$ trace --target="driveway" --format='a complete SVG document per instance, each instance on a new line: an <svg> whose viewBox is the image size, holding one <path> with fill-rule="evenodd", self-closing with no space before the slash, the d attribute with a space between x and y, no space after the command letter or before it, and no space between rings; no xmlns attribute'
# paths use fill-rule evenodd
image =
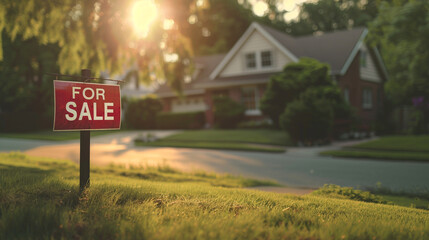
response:
<svg viewBox="0 0 429 240"><path fill-rule="evenodd" d="M186 171L191 171L199 169L221 173L228 173L263 179L272 179L289 187L310 188L317 188L328 183L344 186L361 187L375 187L379 182L383 186L394 190L419 191L429 191L429 163L379 161L324 157L318 156L319 151L338 148L348 143L335 143L330 146L318 147L288 148L286 153L261 153L237 151L229 151L177 148L166 148L134 147L133 139L144 132L140 131L132 131L95 137L91 138L91 166L102 166L110 164L133 165L148 165L165 164ZM0 151L8 151L19 150L31 155L73 160L72 161L79 163L79 141L54 142L10 139L0 138ZM175 131L152 131L151 133L161 137L175 133Z"/></svg>

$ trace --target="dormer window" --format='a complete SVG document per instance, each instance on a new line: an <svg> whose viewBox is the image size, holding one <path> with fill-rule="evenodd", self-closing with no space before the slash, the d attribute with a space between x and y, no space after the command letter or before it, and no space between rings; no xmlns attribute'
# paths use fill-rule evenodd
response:
<svg viewBox="0 0 429 240"><path fill-rule="evenodd" d="M247 53L246 55L245 53L245 57L246 67L248 69L256 69L256 54L254 53Z"/></svg>
<svg viewBox="0 0 429 240"><path fill-rule="evenodd" d="M262 51L261 54L261 66L264 67L271 67L272 65L272 52L270 51Z"/></svg>

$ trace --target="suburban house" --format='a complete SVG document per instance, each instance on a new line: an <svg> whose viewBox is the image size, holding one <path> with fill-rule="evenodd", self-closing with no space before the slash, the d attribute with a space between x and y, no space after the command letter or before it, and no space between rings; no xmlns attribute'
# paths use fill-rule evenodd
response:
<svg viewBox="0 0 429 240"><path fill-rule="evenodd" d="M213 126L214 119L213 112L213 97L217 95L223 95L243 104L246 108L246 117L251 119L264 117L259 108L259 102L264 93L271 75L281 72L284 66L292 62L296 62L303 57L310 57L330 65L332 80L338 84L342 91L346 100L354 107L363 124L369 125L375 120L377 112L381 109L382 89L382 83L387 80L387 73L377 48L371 48L365 44L364 40L368 32L367 28L359 28L303 37L293 37L285 33L258 23L252 23L242 36L228 53L218 55L195 57L195 66L196 70L191 80L183 85L183 97L179 97L166 85L161 86L154 92L163 100L165 112L184 112L205 111L207 127Z"/></svg>

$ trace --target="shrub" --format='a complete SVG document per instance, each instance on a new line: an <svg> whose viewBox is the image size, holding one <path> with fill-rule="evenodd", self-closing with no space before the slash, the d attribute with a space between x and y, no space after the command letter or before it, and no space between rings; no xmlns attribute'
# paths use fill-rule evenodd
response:
<svg viewBox="0 0 429 240"><path fill-rule="evenodd" d="M124 123L127 128L142 129L154 129L156 126L156 114L162 110L162 104L160 100L153 96L148 96L140 99L129 99L124 107L125 111L125 118Z"/></svg>
<svg viewBox="0 0 429 240"><path fill-rule="evenodd" d="M311 101L298 100L288 104L284 112L280 117L280 124L282 128L288 132L293 140L312 144L317 141L327 142L329 138L332 129L333 119L333 113L332 108L327 100L321 99L316 99Z"/></svg>
<svg viewBox="0 0 429 240"><path fill-rule="evenodd" d="M321 63L316 60L307 58L303 58L299 62L286 65L283 71L271 78L267 89L261 101L261 110L270 117L276 127L281 127L287 130L295 141L325 141L334 135L338 136L343 132L349 131L354 122L353 112L349 104L345 102L339 88L331 79L328 74L329 70L328 65ZM335 121L337 127L335 132L331 129Z"/></svg>
<svg viewBox="0 0 429 240"><path fill-rule="evenodd" d="M238 124L237 128L244 129L268 129L273 127L272 121L269 119L265 119L261 120L252 120L241 122Z"/></svg>
<svg viewBox="0 0 429 240"><path fill-rule="evenodd" d="M38 112L33 112L27 111L29 112L6 112L0 113L0 132L30 132L39 130L44 129L52 129L53 117L51 114L45 114Z"/></svg>
<svg viewBox="0 0 429 240"><path fill-rule="evenodd" d="M205 116L204 112L192 112L188 113L159 113L156 118L156 125L158 129L199 129L204 127L205 121Z"/></svg>
<svg viewBox="0 0 429 240"><path fill-rule="evenodd" d="M316 60L307 58L303 58L297 63L292 63L285 66L284 70L280 73L271 77L271 78L266 91L261 101L261 110L271 118L275 126L279 127L279 117L284 111L286 106L290 103L299 98L300 94L308 88L310 87L327 86L334 86L328 75L329 68L328 65L321 63Z"/></svg>
<svg viewBox="0 0 429 240"><path fill-rule="evenodd" d="M223 128L234 128L243 120L244 116L245 108L240 104L234 101L227 97L221 96L213 98L214 104L214 119L216 127Z"/></svg>
<svg viewBox="0 0 429 240"><path fill-rule="evenodd" d="M366 191L356 190L350 187L341 187L337 185L329 184L325 184L323 187L317 190L312 193L314 195L344 199L349 199L359 201L377 203L388 203L385 201L380 197L370 193L370 192Z"/></svg>

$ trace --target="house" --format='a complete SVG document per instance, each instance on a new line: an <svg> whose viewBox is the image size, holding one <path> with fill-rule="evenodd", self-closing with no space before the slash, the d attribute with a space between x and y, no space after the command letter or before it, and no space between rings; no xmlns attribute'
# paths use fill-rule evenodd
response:
<svg viewBox="0 0 429 240"><path fill-rule="evenodd" d="M228 53L218 55L195 57L196 70L190 82L183 84L183 98L179 98L167 85L160 86L155 93L163 100L165 112L180 112L205 111L207 126L213 126L214 119L213 112L213 97L219 95L228 96L232 99L243 104L246 108L246 117L250 119L264 117L259 108L260 100L264 93L271 75L281 72L285 65L297 61L303 57L310 57L330 65L332 80L338 84L346 99L355 109L363 124L367 126L374 122L377 112L381 109L383 89L382 85L387 79L387 73L377 48L370 48L364 41L369 30L363 28L359 28L303 37L293 37L285 33L258 23L252 23L242 36Z"/></svg>

